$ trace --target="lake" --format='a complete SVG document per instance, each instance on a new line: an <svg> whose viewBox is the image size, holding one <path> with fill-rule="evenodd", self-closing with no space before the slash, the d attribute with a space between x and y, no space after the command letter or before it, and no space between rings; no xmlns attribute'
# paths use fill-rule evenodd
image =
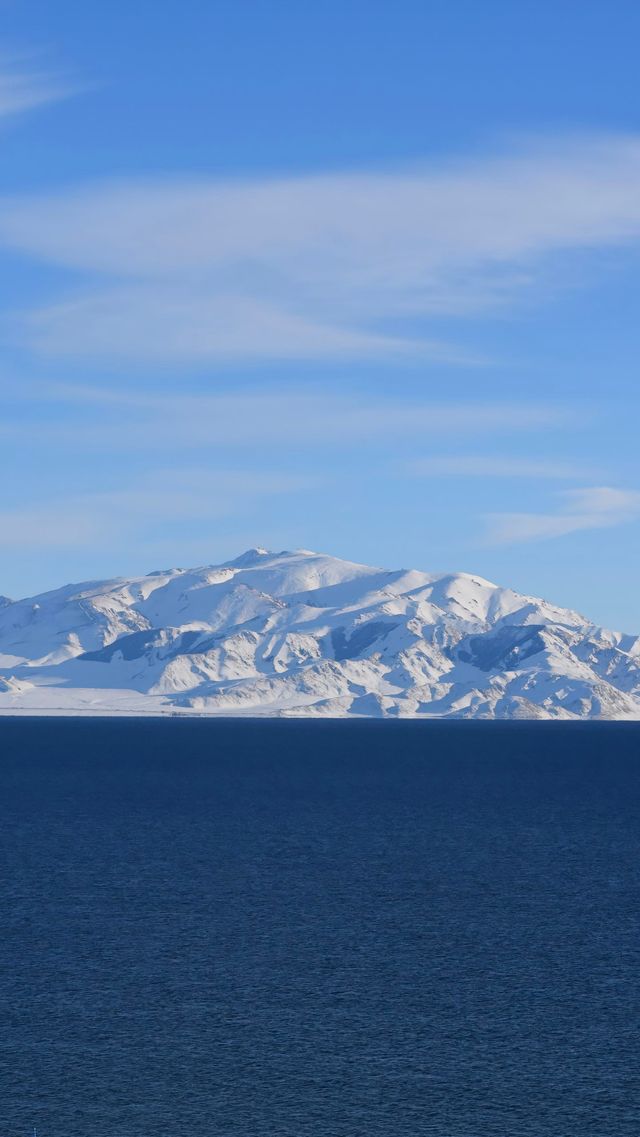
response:
<svg viewBox="0 0 640 1137"><path fill-rule="evenodd" d="M1 882L0 887L0 1108L2 1137L91 1137L639 1137L640 1128L640 724L404 722L2 719L0 723Z"/></svg>

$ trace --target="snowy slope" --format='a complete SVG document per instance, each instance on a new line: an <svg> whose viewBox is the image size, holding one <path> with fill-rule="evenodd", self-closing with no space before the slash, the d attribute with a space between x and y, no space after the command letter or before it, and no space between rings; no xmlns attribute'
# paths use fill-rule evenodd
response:
<svg viewBox="0 0 640 1137"><path fill-rule="evenodd" d="M437 577L414 570L386 571L303 550L275 554L256 548L225 564L188 570L170 569L142 577L71 585L18 602L0 601L0 713L163 713L424 716L495 718L640 718L640 638L600 629L577 614L464 573Z"/></svg>

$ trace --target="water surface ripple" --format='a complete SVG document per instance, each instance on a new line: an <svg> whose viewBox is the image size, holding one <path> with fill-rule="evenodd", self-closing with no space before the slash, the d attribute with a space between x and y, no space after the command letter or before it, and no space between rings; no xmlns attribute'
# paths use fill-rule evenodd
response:
<svg viewBox="0 0 640 1137"><path fill-rule="evenodd" d="M633 724L522 724L393 722L30 720L0 720L1 901L0 906L0 1115L5 1137L80 1137L639 1137L638 1083L640 1043L640 726Z"/></svg>

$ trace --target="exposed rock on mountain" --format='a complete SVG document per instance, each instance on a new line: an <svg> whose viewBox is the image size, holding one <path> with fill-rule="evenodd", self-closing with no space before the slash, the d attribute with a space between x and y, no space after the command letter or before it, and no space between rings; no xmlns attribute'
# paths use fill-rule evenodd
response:
<svg viewBox="0 0 640 1137"><path fill-rule="evenodd" d="M400 716L498 718L640 718L640 638L600 629L576 613L466 574L435 576L412 570L386 571L303 550L275 554L256 548L223 565L155 572L144 577L71 585L15 603L0 598L0 711L7 713L167 713Z"/></svg>

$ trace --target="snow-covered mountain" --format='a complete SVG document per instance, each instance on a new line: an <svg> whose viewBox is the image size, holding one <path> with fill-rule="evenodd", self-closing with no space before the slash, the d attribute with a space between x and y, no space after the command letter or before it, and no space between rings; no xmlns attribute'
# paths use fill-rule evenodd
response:
<svg viewBox="0 0 640 1137"><path fill-rule="evenodd" d="M172 569L141 577L71 585L21 601L0 600L0 713L168 713L399 716L499 718L640 718L640 638L601 629L574 612L464 574L433 576L414 570L383 570L304 550L276 553L256 548L225 564L188 570Z"/></svg>

